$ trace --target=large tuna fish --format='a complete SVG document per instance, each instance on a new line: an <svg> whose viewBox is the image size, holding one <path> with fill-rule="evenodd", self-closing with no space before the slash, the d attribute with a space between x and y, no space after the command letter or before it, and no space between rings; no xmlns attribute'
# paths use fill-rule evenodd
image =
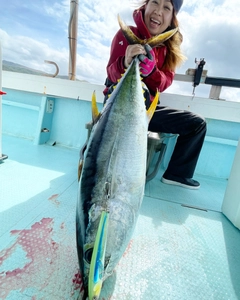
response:
<svg viewBox="0 0 240 300"><path fill-rule="evenodd" d="M85 292L84 299L88 297L90 300L99 298L103 281L111 275L127 247L134 229L143 197L146 171L147 139L148 124L153 114L158 101L158 93L147 113L145 106L142 85L139 68L139 59L135 58L117 85L100 114L97 112L95 95L93 95L93 113L94 125L84 155L79 186L76 218L77 246L80 268L82 273Z"/></svg>

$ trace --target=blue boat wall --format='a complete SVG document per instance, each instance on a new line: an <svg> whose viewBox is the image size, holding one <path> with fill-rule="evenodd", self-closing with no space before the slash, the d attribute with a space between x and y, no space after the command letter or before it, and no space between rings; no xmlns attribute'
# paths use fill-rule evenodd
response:
<svg viewBox="0 0 240 300"><path fill-rule="evenodd" d="M31 140L35 145L47 143L52 145L57 144L67 147L79 149L87 139L87 131L84 125L91 120L91 99L93 91L96 91L99 110L102 108L104 86L77 81L72 81L68 80L3 71L3 87L7 94L2 97L2 130L3 134L16 136ZM196 173L204 175L227 179L229 176L237 145L240 134L240 102L234 102L204 98L182 95L163 93L161 96L161 104L166 105L180 109L186 109L202 115L206 118L208 126L207 134L203 148L196 169ZM163 165L166 166L170 157L175 142L174 138L168 140L168 145Z"/></svg>

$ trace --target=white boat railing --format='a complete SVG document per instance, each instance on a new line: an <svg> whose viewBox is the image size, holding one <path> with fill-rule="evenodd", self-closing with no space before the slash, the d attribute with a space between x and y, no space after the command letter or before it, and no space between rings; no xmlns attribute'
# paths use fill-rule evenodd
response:
<svg viewBox="0 0 240 300"><path fill-rule="evenodd" d="M209 97L210 99L219 100L220 100L220 96L222 88L222 87L239 88L240 88L240 79L217 77L207 76L207 70L203 70L198 84L206 84L211 86ZM194 83L194 80L196 69L188 69L185 74L176 74L174 78L175 81L190 82Z"/></svg>

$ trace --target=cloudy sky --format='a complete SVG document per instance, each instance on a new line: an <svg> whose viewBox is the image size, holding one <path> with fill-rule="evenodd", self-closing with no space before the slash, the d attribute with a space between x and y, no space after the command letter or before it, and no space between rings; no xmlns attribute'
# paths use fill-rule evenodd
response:
<svg viewBox="0 0 240 300"><path fill-rule="evenodd" d="M23 1L15 0L7 1L1 0L0 39L2 47L3 59L17 63L33 68L51 73L56 72L53 66L45 64L43 60L51 60L58 64L61 75L68 75L69 50L68 43L68 27L70 12L70 0L27 0ZM240 22L240 9L239 0L185 0L181 10L178 15L181 31L184 37L182 49L188 59L176 73L184 74L188 68L195 68L195 59L205 58L206 64L204 69L208 71L208 76L240 79L240 65L239 58L240 40L239 36ZM78 79L98 84L104 84L106 76L106 65L108 61L111 41L119 26L117 20L117 13L128 24L134 24L132 20L132 12L138 0L79 0L77 74ZM192 90L191 83L175 82L166 92L186 94L191 96ZM240 101L240 89L223 88L221 98L232 101ZM208 96L210 90L209 86L204 85L197 87L195 92L196 96Z"/></svg>

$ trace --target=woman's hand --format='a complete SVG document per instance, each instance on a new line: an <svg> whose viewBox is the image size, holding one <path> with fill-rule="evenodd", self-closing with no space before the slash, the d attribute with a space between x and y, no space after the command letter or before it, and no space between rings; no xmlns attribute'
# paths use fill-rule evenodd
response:
<svg viewBox="0 0 240 300"><path fill-rule="evenodd" d="M131 63L134 57L141 54L146 55L147 53L144 47L145 46L143 46L139 44L136 44L132 45L128 45L128 47L126 49L124 63L124 67L127 68Z"/></svg>
<svg viewBox="0 0 240 300"><path fill-rule="evenodd" d="M145 55L139 55L140 65L139 63L140 70L142 77L146 77L150 75L156 67L155 55L153 50L147 43L145 46L145 50L147 54Z"/></svg>

